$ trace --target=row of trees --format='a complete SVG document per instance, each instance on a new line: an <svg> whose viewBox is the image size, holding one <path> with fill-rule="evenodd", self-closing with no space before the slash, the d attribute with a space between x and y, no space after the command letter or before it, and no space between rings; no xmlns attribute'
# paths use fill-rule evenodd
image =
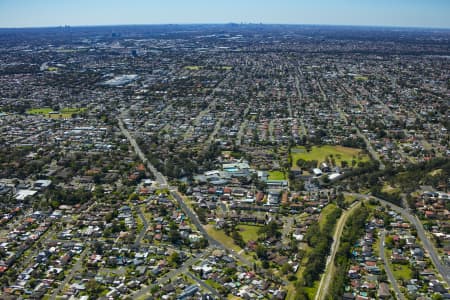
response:
<svg viewBox="0 0 450 300"><path fill-rule="evenodd" d="M421 185L430 185L435 187L448 188L448 178L450 178L450 159L446 158L434 158L432 160L416 164L413 163L396 167L389 165L383 170L378 170L379 163L375 162L368 162L363 164L358 168L344 174L349 183L358 187L371 188L373 194L399 205L401 203L399 194L391 194L382 193L382 188L385 183L397 188L406 194L413 192Z"/></svg>
<svg viewBox="0 0 450 300"><path fill-rule="evenodd" d="M333 229L342 211L340 208L336 207L326 216L326 219L322 227L317 223L310 226L305 236L305 239L311 249L308 255L308 262L302 274L302 280L297 283L296 290L296 299L310 299L305 288L314 286L314 282L320 279L320 274L323 272L326 265L326 258L330 251L331 245L333 241Z"/></svg>
<svg viewBox="0 0 450 300"><path fill-rule="evenodd" d="M356 208L352 215L348 219L341 236L340 245L335 257L334 263L335 267L335 271L329 293L327 294L326 299L341 299L344 292L344 285L347 279L346 274L350 264L352 244L353 246L363 233L365 223L369 215L369 209L362 203L360 207Z"/></svg>

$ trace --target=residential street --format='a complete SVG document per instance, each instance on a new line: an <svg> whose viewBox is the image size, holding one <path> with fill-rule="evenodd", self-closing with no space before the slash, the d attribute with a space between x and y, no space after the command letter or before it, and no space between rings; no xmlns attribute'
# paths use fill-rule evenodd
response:
<svg viewBox="0 0 450 300"><path fill-rule="evenodd" d="M380 201L381 204L385 206L389 206L391 209L400 214L416 228L418 236L422 242L424 247L426 251L429 255L434 265L439 273L448 284L450 284L450 271L449 267L444 265L439 258L439 254L434 247L431 242L426 235L425 231L421 223L416 216L411 215L407 210L400 207L382 199L372 196L362 194L352 193L347 193L347 194L355 196L362 198L369 199L370 197Z"/></svg>
<svg viewBox="0 0 450 300"><path fill-rule="evenodd" d="M389 265L388 260L385 256L385 252L384 248L385 242L385 230L381 230L380 242L379 255L380 257L383 261L386 273L389 280L393 288L397 298L400 299L404 300L405 298L402 292L401 292L396 280Z"/></svg>
<svg viewBox="0 0 450 300"><path fill-rule="evenodd" d="M123 2L138 11L114 8L123 19L120 23L86 24L68 9L51 14L57 5L36 5L29 11L42 22L56 22L45 15L59 16L59 24L41 27L20 17L13 8L17 1L1 0L5 26L0 28L0 282L0 299L209 299L245 300L250 299L309 300L447 298L450 284L450 263L447 253L450 188L450 127L449 117L450 29L438 18L450 9L436 8L438 27L386 26L382 24L331 24L325 8L324 23L290 23L304 10L301 4L287 5L261 3L247 14L255 20L229 20L224 23L144 23L150 10ZM213 12L223 14L229 9L238 18L245 8L227 1ZM202 10L186 1L170 10L192 11L201 20ZM265 24L261 9L284 22ZM382 1L374 1L367 13L385 11ZM114 7L102 5L98 13L107 18ZM413 9L411 5L399 5L398 15ZM175 16L162 11L156 13L161 19ZM400 23L418 13L395 19ZM216 15L203 13L203 17L221 19ZM278 9L286 9L286 15L278 14ZM359 21L370 22L370 16Z"/></svg>

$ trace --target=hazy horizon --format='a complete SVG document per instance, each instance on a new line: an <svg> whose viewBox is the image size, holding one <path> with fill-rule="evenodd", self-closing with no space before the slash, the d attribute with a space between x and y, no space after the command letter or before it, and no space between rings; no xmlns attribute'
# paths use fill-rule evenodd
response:
<svg viewBox="0 0 450 300"><path fill-rule="evenodd" d="M254 25L267 26L289 26L334 27L351 27L372 28L403 29L412 29L435 30L443 30L445 31L450 30L450 27L441 27L419 26L384 25L370 25L348 24L326 24L304 23L249 23L243 22L239 23L233 22L225 22L221 23L140 23L132 24L134 23L112 24L86 24L68 25L70 24L52 25L34 26L0 27L0 30L15 29L19 30L22 29L46 29L68 27L74 28L97 27L105 27L150 26L212 26L216 25L221 26L231 25L248 26Z"/></svg>
<svg viewBox="0 0 450 300"><path fill-rule="evenodd" d="M304 0L286 0L272 1L240 0L217 1L212 4L205 0L184 1L180 0L168 0L163 3L157 1L133 0L128 1L108 0L80 0L76 1L60 0L0 0L0 28L20 28L74 26L107 26L130 25L164 25L175 24L182 25L243 23L248 24L312 25L398 27L450 29L450 19L447 14L450 10L450 1L442 0L421 1L417 0L398 0L394 1L384 0L372 1L349 0L345 1L327 0L308 1Z"/></svg>

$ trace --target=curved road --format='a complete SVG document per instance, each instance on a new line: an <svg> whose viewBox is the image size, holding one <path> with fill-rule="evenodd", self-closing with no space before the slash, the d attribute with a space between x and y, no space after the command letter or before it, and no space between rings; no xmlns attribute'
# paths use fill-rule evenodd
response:
<svg viewBox="0 0 450 300"><path fill-rule="evenodd" d="M431 242L426 235L425 231L422 224L417 217L410 214L407 210L400 207L396 205L384 200L377 197L362 194L350 193L346 193L351 195L366 199L372 198L378 200L384 206L390 206L391 209L400 214L412 224L413 224L417 231L417 234L423 245L425 249L429 255L437 271L439 272L445 282L450 285L450 268L444 265L439 258L439 255L434 247Z"/></svg>

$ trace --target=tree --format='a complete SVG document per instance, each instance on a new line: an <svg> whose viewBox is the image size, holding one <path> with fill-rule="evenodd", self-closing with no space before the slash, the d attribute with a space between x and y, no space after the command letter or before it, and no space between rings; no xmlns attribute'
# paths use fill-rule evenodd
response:
<svg viewBox="0 0 450 300"><path fill-rule="evenodd" d="M268 255L266 247L260 244L258 244L256 248L256 253L259 259L260 258L262 260L267 260L268 256Z"/></svg>
<svg viewBox="0 0 450 300"><path fill-rule="evenodd" d="M93 244L93 248L96 254L103 255L103 251L104 251L103 247L103 243L100 241L95 241Z"/></svg>
<svg viewBox="0 0 450 300"><path fill-rule="evenodd" d="M300 286L302 287L296 289L296 291L295 300L310 300L310 298L308 294L303 286Z"/></svg>
<svg viewBox="0 0 450 300"><path fill-rule="evenodd" d="M267 239L273 237L277 238L281 237L282 234L281 233L278 229L278 224L274 221L272 221L270 222L261 228L259 229L258 233L261 234L265 235L266 240Z"/></svg>
<svg viewBox="0 0 450 300"><path fill-rule="evenodd" d="M443 298L441 294L437 293L435 293L434 295L433 293L432 300L442 300Z"/></svg>
<svg viewBox="0 0 450 300"><path fill-rule="evenodd" d="M102 286L94 279L92 279L88 281L85 286L88 293L92 298L97 298L101 292L102 290Z"/></svg>
<svg viewBox="0 0 450 300"><path fill-rule="evenodd" d="M255 184L256 188L261 191L264 191L267 187L267 183L263 181L257 180Z"/></svg>
<svg viewBox="0 0 450 300"><path fill-rule="evenodd" d="M386 248L391 249L394 247L394 241L392 236L388 236L387 238L386 236L385 242Z"/></svg>
<svg viewBox="0 0 450 300"><path fill-rule="evenodd" d="M245 241L243 239L241 234L236 230L235 230L233 231L232 232L232 237L235 243L242 248L246 247L245 246Z"/></svg>
<svg viewBox="0 0 450 300"><path fill-rule="evenodd" d="M170 256L169 259L169 263L174 267L178 267L181 263L182 261L178 253L174 251Z"/></svg>
<svg viewBox="0 0 450 300"><path fill-rule="evenodd" d="M290 272L291 272L292 269L290 264L288 263L286 263L282 265L281 269L281 273L285 275L286 274Z"/></svg>
<svg viewBox="0 0 450 300"><path fill-rule="evenodd" d="M338 207L343 208L345 207L345 198L343 194L341 193L339 193L336 198L336 205L337 203Z"/></svg>
<svg viewBox="0 0 450 300"><path fill-rule="evenodd" d="M129 196L129 200L134 201L135 201L139 200L139 196L135 193L133 193Z"/></svg>
<svg viewBox="0 0 450 300"><path fill-rule="evenodd" d="M171 228L168 235L169 235L169 239L171 243L176 244L180 243L181 241L181 236L178 230L178 228Z"/></svg>
<svg viewBox="0 0 450 300"><path fill-rule="evenodd" d="M203 208L198 207L200 208L196 209L196 212L199 219L202 224L206 224L207 222L206 214L206 210Z"/></svg>
<svg viewBox="0 0 450 300"><path fill-rule="evenodd" d="M180 183L178 186L178 191L183 194L186 194L187 190L187 184L185 183Z"/></svg>

